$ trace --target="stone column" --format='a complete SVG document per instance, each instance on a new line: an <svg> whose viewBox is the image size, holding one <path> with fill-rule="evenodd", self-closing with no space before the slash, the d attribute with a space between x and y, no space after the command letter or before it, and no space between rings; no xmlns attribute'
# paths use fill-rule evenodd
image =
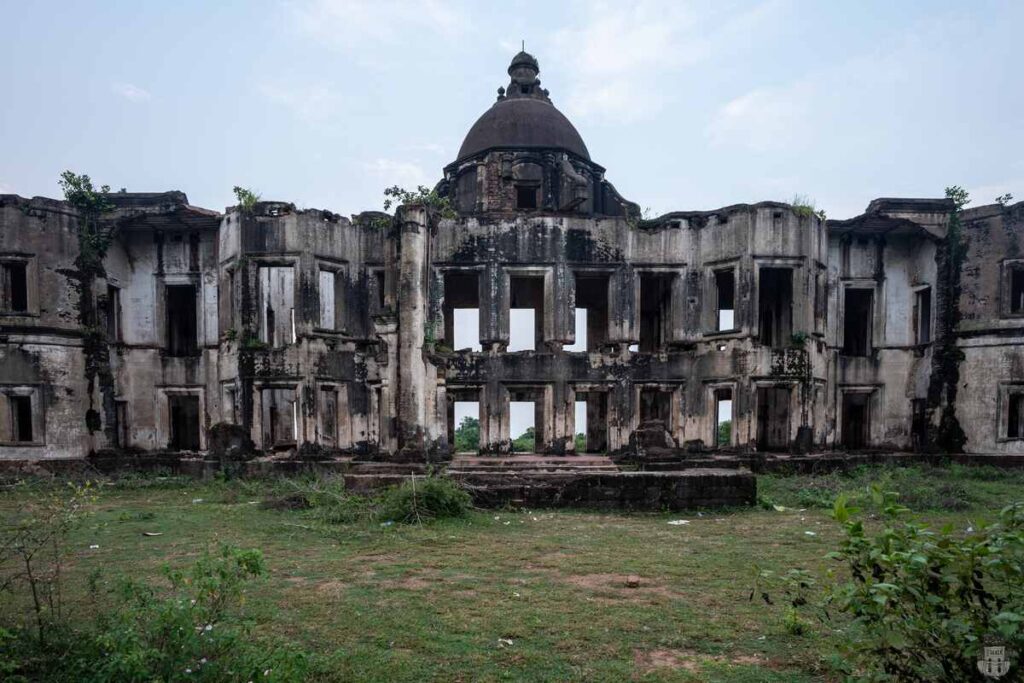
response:
<svg viewBox="0 0 1024 683"><path fill-rule="evenodd" d="M427 305L426 273L428 229L426 208L421 205L407 205L400 208L398 294L398 400L397 431L399 451L395 458L404 461L420 461L426 459L426 421L427 415L426 376L423 358L423 352Z"/></svg>

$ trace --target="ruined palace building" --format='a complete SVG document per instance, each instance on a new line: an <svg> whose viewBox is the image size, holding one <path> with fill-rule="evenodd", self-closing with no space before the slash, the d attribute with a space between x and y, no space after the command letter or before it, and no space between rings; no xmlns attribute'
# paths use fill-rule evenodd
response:
<svg viewBox="0 0 1024 683"><path fill-rule="evenodd" d="M637 205L621 196L539 81L537 59L520 52L507 70L511 79L472 127L432 194L414 198L391 215L372 211L348 217L276 201L245 202L221 212L191 206L183 192L112 193L91 219L74 202L0 194L0 459L83 458L100 453L203 453L225 428L248 437L263 455L286 458L302 452L411 463L446 459L455 451L456 405L479 418L479 455L510 452L513 403L525 403L534 423L532 452L551 455L585 452L640 459L651 453L682 459L701 453L818 453L831 450L956 451L984 454L1024 454L1024 203L961 209L948 198L879 198L849 220L826 220L808 207L770 201L642 219Z"/></svg>

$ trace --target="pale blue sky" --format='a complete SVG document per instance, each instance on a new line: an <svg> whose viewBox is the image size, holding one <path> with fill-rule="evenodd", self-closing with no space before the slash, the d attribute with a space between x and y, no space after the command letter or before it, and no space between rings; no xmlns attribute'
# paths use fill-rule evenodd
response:
<svg viewBox="0 0 1024 683"><path fill-rule="evenodd" d="M0 113L0 192L57 196L57 176L65 167L91 174L96 181L136 191L182 189L195 204L220 209L232 202L232 185L251 186L267 197L349 214L380 206L382 187L435 182L471 124L491 103L521 38L540 61L544 85L581 132L593 156L622 193L655 213L809 195L834 218L854 215L876 196L937 196L949 183L967 186L982 204L1009 190L1024 198L1024 92L1020 78L1023 2L802 2L786 0L755 2L373 2L294 0L286 2L32 2L0 0L5 27L0 53L3 100Z"/></svg>

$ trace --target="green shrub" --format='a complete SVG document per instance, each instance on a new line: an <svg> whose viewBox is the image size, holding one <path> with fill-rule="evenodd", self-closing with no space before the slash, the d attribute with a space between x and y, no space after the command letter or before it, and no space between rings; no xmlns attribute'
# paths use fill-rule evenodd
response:
<svg viewBox="0 0 1024 683"><path fill-rule="evenodd" d="M405 523L418 523L437 519L463 517L471 510L471 496L455 482L447 478L435 477L418 478L414 477L399 486L387 490L381 497L378 516L381 520Z"/></svg>
<svg viewBox="0 0 1024 683"><path fill-rule="evenodd" d="M91 627L78 630L62 624L58 639L40 640L26 630L8 631L0 629L0 671L10 680L103 682L128 681L285 681L308 680L319 665L313 656L252 638L253 623L241 609L247 587L267 572L260 550L242 550L224 544L217 553L204 553L188 571L164 569L167 587L154 587L131 579L119 581L112 594L113 608L103 609L106 600L100 600L97 575L90 578L95 618Z"/></svg>
<svg viewBox="0 0 1024 683"><path fill-rule="evenodd" d="M883 525L870 533L843 495L836 501L833 514L845 533L838 550L828 556L842 564L849 579L831 584L820 583L803 570L793 570L779 578L760 571L759 581L781 580L781 589L791 609L816 609L824 621L834 626L831 612L837 612L851 620L841 640L849 675L868 680L928 681L960 681L977 679L977 663L986 645L1002 645L1017 653L1024 651L1024 503L1016 503L1001 510L999 522L956 533L949 526L938 532L905 517L909 509L896 503L896 494L873 486L871 493L872 503L883 512ZM766 602L772 603L767 588L760 593Z"/></svg>

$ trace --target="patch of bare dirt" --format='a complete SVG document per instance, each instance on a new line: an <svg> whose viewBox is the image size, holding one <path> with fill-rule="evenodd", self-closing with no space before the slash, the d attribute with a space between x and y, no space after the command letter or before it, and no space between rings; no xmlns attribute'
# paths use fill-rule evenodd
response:
<svg viewBox="0 0 1024 683"><path fill-rule="evenodd" d="M647 651L639 650L634 650L634 663L637 677L643 676L656 670L666 668L685 671L693 673L699 673L703 665L711 663L721 663L733 665L754 666L770 666L771 662L766 658L756 655L735 655L731 656L703 654L684 650L670 650L664 649Z"/></svg>
<svg viewBox="0 0 1024 683"><path fill-rule="evenodd" d="M588 574L562 576L558 579L571 585L604 595L609 595L622 600L645 600L657 597L672 599L680 598L680 594L670 589L666 586L651 579L640 576L621 574Z"/></svg>

